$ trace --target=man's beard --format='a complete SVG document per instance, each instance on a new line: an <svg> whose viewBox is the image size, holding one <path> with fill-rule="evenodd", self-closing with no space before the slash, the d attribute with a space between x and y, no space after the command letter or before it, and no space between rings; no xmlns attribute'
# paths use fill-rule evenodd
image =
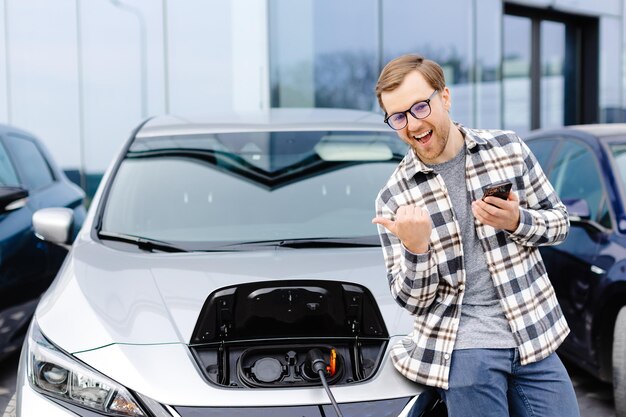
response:
<svg viewBox="0 0 626 417"><path fill-rule="evenodd" d="M449 138L452 123L448 117L446 124L445 122L439 125L433 126L433 131L431 140L434 146L427 150L420 146L419 143L413 142L416 140L411 137L411 144L414 152L422 162L428 163L432 163L445 151ZM445 162L444 160L439 162Z"/></svg>

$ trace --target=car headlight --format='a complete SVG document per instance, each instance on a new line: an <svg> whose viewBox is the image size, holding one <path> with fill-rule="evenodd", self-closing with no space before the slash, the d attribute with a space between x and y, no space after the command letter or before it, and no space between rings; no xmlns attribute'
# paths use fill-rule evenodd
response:
<svg viewBox="0 0 626 417"><path fill-rule="evenodd" d="M34 319L28 335L28 354L27 369L29 382L35 390L45 395L83 407L115 416L142 416L146 415L127 389L121 385L92 369L50 343L41 332Z"/></svg>

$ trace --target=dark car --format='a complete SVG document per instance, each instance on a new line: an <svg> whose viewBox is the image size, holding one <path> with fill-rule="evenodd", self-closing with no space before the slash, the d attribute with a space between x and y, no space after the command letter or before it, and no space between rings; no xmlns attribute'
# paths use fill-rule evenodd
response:
<svg viewBox="0 0 626 417"><path fill-rule="evenodd" d="M626 124L597 125L573 126L557 130L545 130L531 133L526 140L569 212L571 224L570 235L561 245L541 249L548 273L572 332L558 352L601 380L613 383L617 417L626 417L626 145Z"/></svg>
<svg viewBox="0 0 626 417"><path fill-rule="evenodd" d="M21 347L29 323L41 294L47 289L55 276L67 253L67 249L44 242L36 237L32 225L32 216L36 210L47 207L65 207L73 209L76 229L81 225L86 213L83 206L84 192L69 180L63 172L58 169L41 143L31 134L6 125L0 125L0 361L4 358Z"/></svg>

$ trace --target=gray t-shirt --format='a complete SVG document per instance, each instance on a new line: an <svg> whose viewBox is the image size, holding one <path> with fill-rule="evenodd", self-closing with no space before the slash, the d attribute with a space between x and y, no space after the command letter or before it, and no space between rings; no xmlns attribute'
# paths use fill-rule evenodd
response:
<svg viewBox="0 0 626 417"><path fill-rule="evenodd" d="M517 347L514 338L505 316L488 269L485 255L476 233L470 198L466 185L465 165L466 151L465 145L454 158L441 164L427 165L441 176L446 186L452 205L456 220L459 224L462 244L464 253L463 259L466 273L465 292L462 303L460 323L454 349L485 348L508 348Z"/></svg>

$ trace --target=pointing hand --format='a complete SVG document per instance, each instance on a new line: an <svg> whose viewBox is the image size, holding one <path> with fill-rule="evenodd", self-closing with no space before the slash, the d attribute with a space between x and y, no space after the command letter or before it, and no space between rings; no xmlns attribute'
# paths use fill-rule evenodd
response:
<svg viewBox="0 0 626 417"><path fill-rule="evenodd" d="M410 251L414 253L424 253L428 251L430 236L432 229L432 224L430 216L426 209L418 206L407 205L399 207L396 213L395 220L390 220L386 218L378 216L373 219L372 223L381 225L400 239L404 246Z"/></svg>

